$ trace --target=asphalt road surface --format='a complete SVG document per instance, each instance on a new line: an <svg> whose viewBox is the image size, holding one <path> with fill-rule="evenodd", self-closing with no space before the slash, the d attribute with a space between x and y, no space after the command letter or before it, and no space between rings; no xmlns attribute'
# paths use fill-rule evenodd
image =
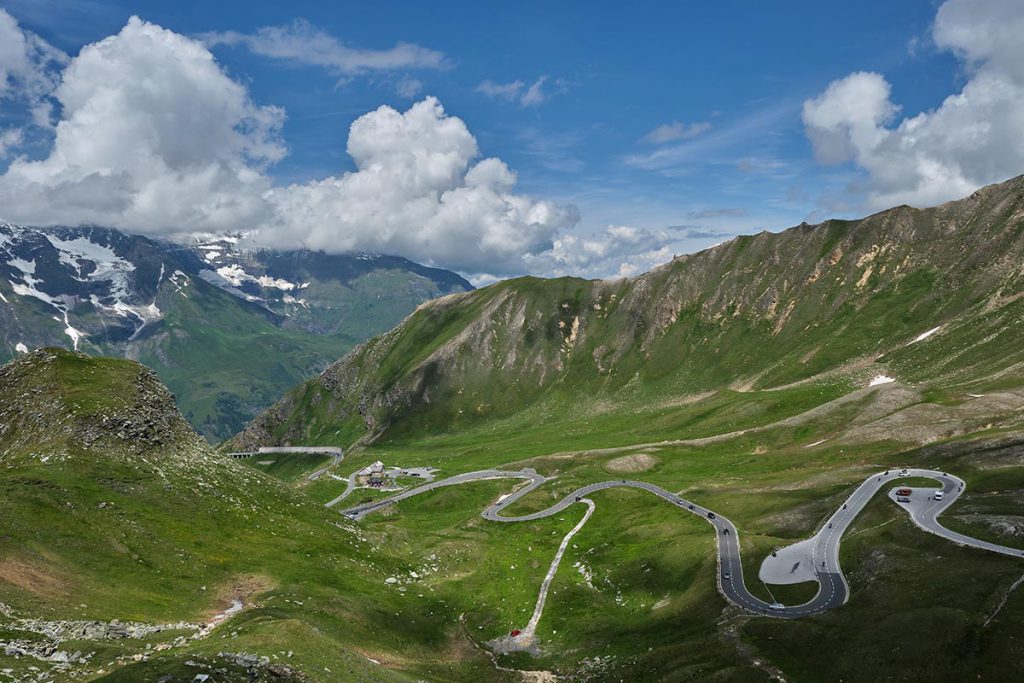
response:
<svg viewBox="0 0 1024 683"><path fill-rule="evenodd" d="M732 603L750 612L782 618L797 618L819 613L842 605L848 600L849 588L839 564L839 549L842 536L854 519L879 490L907 477L931 478L940 484L944 495L940 502L930 498L921 503L923 489L915 489L914 504L901 504L920 528L959 544L1023 558L1024 550L989 543L948 530L937 522L938 515L952 505L965 488L964 482L956 476L932 470L910 468L889 470L868 476L812 538L814 571L820 589L811 600L801 605L789 606L766 602L750 593L745 586L740 558L739 534L734 524L725 517L653 484L624 479L606 481L583 486L545 510L519 516L502 516L502 511L544 483L547 479L530 468L519 471L486 470L461 474L410 489L389 498L353 507L341 513L351 519L358 520L375 511L404 499L443 487L481 480L512 478L527 480L529 484L504 497L481 513L484 518L496 522L511 523L540 519L559 513L594 492L606 489L624 487L645 490L684 510L700 517L714 528L717 542L719 591Z"/></svg>

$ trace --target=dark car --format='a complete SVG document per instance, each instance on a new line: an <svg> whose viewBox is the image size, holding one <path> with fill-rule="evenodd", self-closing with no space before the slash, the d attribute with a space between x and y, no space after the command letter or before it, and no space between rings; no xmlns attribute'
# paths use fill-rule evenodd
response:
<svg viewBox="0 0 1024 683"><path fill-rule="evenodd" d="M715 519L716 517L715 513L712 512L708 512L707 515L708 519Z"/></svg>

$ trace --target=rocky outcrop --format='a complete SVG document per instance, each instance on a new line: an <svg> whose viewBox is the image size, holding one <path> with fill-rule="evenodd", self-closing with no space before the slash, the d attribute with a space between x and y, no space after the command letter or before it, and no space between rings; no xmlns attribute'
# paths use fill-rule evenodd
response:
<svg viewBox="0 0 1024 683"><path fill-rule="evenodd" d="M0 405L0 454L28 452L42 455L59 453L69 448L86 449L110 448L123 453L170 453L182 448L195 447L200 441L176 408L173 396L150 369L130 361L99 359L61 349L49 348L34 351L0 368L0 393L6 398Z"/></svg>

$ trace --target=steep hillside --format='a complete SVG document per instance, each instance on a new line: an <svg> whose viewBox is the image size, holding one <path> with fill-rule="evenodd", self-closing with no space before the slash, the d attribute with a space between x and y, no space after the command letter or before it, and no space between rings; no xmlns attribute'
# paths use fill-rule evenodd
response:
<svg viewBox="0 0 1024 683"><path fill-rule="evenodd" d="M156 241L103 228L58 228L43 230L0 223L0 362L41 346L62 346L96 354L130 357L152 366L175 393L188 420L208 438L217 440L234 433L287 389L323 369L330 361L364 339L389 329L422 302L439 295L472 289L468 282L448 271L426 268L403 259L365 255L330 255L305 251L246 250L237 235L185 245Z"/></svg>
<svg viewBox="0 0 1024 683"><path fill-rule="evenodd" d="M415 560L370 552L363 538L334 514L271 477L217 454L191 430L152 371L128 360L93 357L56 348L33 351L0 368L0 471L0 679L18 681L109 680L134 681L190 681L204 672L219 681L337 681L330 671L344 672L344 681L450 680L437 638L447 640L458 617L431 600L410 606L398 591L381 592L386 577ZM491 664L482 653L461 662L459 678L478 680ZM399 663L409 674L376 666L366 656Z"/></svg>
<svg viewBox="0 0 1024 683"><path fill-rule="evenodd" d="M856 389L880 374L903 382L976 389L1023 384L1024 274L1024 177L981 189L968 198L929 209L898 207L857 221L833 221L739 238L697 254L687 255L636 279L611 281L521 279L429 302L391 331L364 344L267 411L233 441L240 446L297 441L362 442L408 433L436 433L533 408L535 419L561 418L670 401L707 392L765 390L813 380Z"/></svg>

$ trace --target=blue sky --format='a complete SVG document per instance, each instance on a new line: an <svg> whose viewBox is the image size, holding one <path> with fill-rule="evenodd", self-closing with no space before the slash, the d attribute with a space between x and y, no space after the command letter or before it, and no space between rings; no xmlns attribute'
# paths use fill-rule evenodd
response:
<svg viewBox="0 0 1024 683"><path fill-rule="evenodd" d="M885 85L865 79L842 84L853 102L872 101L878 105L868 117L875 131L891 132L909 117L935 111L1001 56L971 53L974 38L936 37L937 13L947 11L934 1L831 3L814 2L620 3L445 3L443 9L423 3L193 2L0 2L21 27L74 58L85 45L119 33L132 15L190 39L202 38L225 75L245 88L253 104L284 109L278 136L288 151L261 169L273 186L312 183L358 169L345 150L352 122L385 104L402 113L428 95L436 97L447 116L459 118L478 143L479 157L498 157L517 175L515 193L579 210L539 237L541 242L567 235L578 242L616 225L657 232L675 226L659 244L674 254L710 246L727 234L780 228L833 215L859 215L879 208L882 199L943 200L968 187L1014 174L1015 157L979 173L958 172L940 189L885 179L883 147L866 148L857 140L858 112L835 114L830 100L809 115L804 103L822 97L831 84L861 72L878 75ZM423 52L399 67L344 67L306 56L269 57L248 41L266 27L330 38L353 50L383 53L405 42ZM554 275L576 266L586 275L610 275L611 262L536 259L488 272L480 263L440 253L403 253L488 279L522 270ZM1021 18L1013 3L953 1L948 22L957 29L988 16L992 24ZM44 129L23 138L23 159L46 159L51 143ZM1 118L12 126L25 111L10 101ZM637 248L653 254L656 240L634 239ZM306 246L324 247L327 242L303 239Z"/></svg>

